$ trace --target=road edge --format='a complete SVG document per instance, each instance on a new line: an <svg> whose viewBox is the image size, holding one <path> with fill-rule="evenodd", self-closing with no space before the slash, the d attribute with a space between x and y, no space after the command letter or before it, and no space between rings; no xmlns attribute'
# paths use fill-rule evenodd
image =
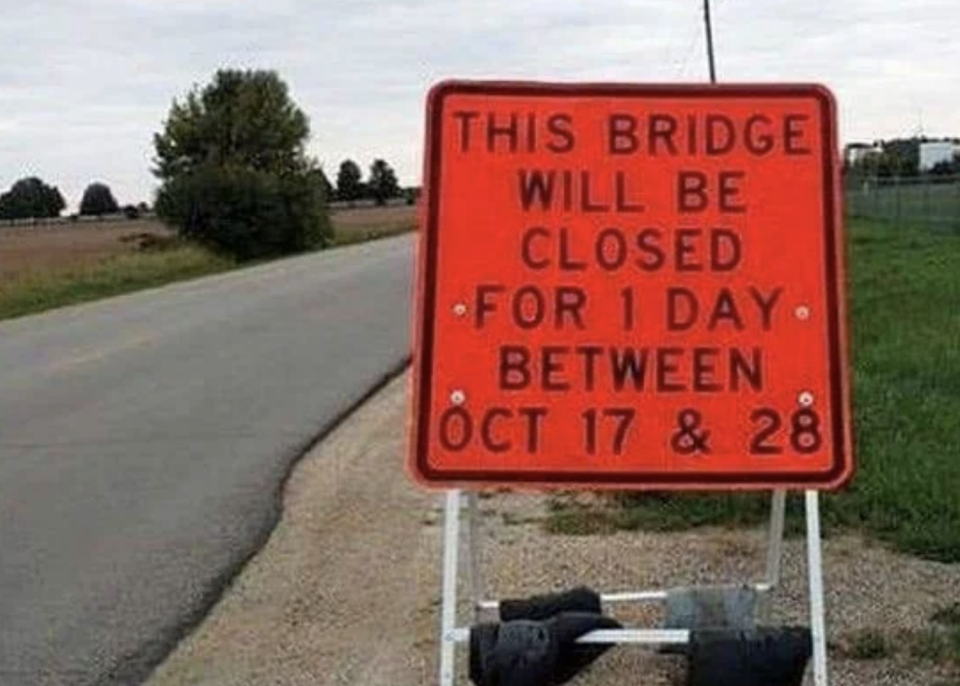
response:
<svg viewBox="0 0 960 686"><path fill-rule="evenodd" d="M261 552L281 520L284 510L284 497L288 483L300 461L386 387L407 372L413 357L408 353L400 362L392 366L341 412L320 427L312 436L290 451L284 461L283 472L274 489L271 498L272 505L264 524L253 538L249 549L233 563L224 568L202 591L201 599L192 612L180 618L178 622L160 633L153 641L147 643L139 650L122 658L120 669L108 673L107 680L96 682L98 686L114 686L118 684L144 684L176 649L180 644L198 629L255 557Z"/></svg>

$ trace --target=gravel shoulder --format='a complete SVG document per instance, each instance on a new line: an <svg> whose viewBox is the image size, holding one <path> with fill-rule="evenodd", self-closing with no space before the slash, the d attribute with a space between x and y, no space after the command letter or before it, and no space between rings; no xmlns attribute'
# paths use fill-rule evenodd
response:
<svg viewBox="0 0 960 686"><path fill-rule="evenodd" d="M304 685L409 686L435 683L440 583L441 496L413 487L404 471L407 376L393 382L300 462L286 486L283 518L260 553L254 557L201 626L154 672L148 686ZM583 584L606 590L626 590L751 579L762 574L764 532L711 529L679 534L624 533L581 537L544 534L541 523L547 514L545 497L499 492L482 499L484 545L483 564L488 594L502 597L531 594ZM960 565L945 565L903 557L853 536L827 539L824 552L831 654L831 683L840 686L933 684L950 677L946 666L909 657L908 651L871 660L850 659L844 647L865 629L912 636L930 628L929 616L960 598ZM575 683L602 686L630 683L668 684L678 668L670 658L627 646L614 648ZM781 623L807 623L802 539L790 539L785 547L783 584L775 596L774 619ZM614 616L629 624L657 625L661 617L659 607L617 608Z"/></svg>

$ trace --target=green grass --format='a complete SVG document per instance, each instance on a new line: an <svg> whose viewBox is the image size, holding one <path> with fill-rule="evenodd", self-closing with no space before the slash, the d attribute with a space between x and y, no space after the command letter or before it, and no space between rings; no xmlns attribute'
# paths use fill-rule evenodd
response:
<svg viewBox="0 0 960 686"><path fill-rule="evenodd" d="M580 504L553 499L549 504L550 511L543 523L548 533L575 536L609 534L620 528L624 528L616 518L618 513L610 509L594 508Z"/></svg>
<svg viewBox="0 0 960 686"><path fill-rule="evenodd" d="M856 660L876 660L903 657L913 662L949 668L951 676L960 676L956 673L960 666L960 618L957 614L959 608L956 604L935 613L931 618L929 626L916 630L887 630L876 627L870 627L844 634L832 647L841 656Z"/></svg>
<svg viewBox="0 0 960 686"><path fill-rule="evenodd" d="M960 236L902 230L880 222L851 221L849 240L852 351L857 474L848 489L822 497L826 533L847 529L866 532L904 551L940 561L960 562ZM768 514L769 494L700 495L622 494L612 497L604 522L623 528L675 529L701 525L739 525L760 523ZM801 529L802 502L797 494L788 499L788 523L793 530ZM575 515L558 506L552 516L569 519ZM567 520L562 529L575 526Z"/></svg>
<svg viewBox="0 0 960 686"><path fill-rule="evenodd" d="M941 609L932 615L931 620L936 623L960 628L960 601L947 607Z"/></svg>
<svg viewBox="0 0 960 686"><path fill-rule="evenodd" d="M947 643L942 632L934 628L930 628L906 635L899 636L898 645L902 646L911 659L919 662L939 664L948 660L950 656L947 647Z"/></svg>
<svg viewBox="0 0 960 686"><path fill-rule="evenodd" d="M536 516L525 516L519 515L509 512L505 512L501 514L501 520L504 526L521 526L529 524L533 524L541 522L543 518Z"/></svg>
<svg viewBox="0 0 960 686"><path fill-rule="evenodd" d="M848 492L826 497L827 514L834 523L863 528L907 551L943 561L960 561L960 344L960 237L898 231L880 223L855 223L850 247L855 420L859 473Z"/></svg>
<svg viewBox="0 0 960 686"><path fill-rule="evenodd" d="M874 629L866 629L852 635L844 652L849 658L857 660L875 660L888 658L894 655L895 647L892 641L881 631Z"/></svg>
<svg viewBox="0 0 960 686"><path fill-rule="evenodd" d="M898 637L899 645L904 646L909 657L915 661L925 663L940 665L951 665L955 667L960 667L960 628L955 627L947 630L932 628L910 635Z"/></svg>
<svg viewBox="0 0 960 686"><path fill-rule="evenodd" d="M577 535L597 533L611 533L617 530L677 531L699 526L720 524L731 527L757 524L769 517L769 499L750 494L710 495L647 492L642 494L628 493L615 493L606 501L600 501L588 504L570 502L560 498L551 498L547 529L550 533ZM791 535L796 532L799 518L790 517L786 534Z"/></svg>
<svg viewBox="0 0 960 686"><path fill-rule="evenodd" d="M952 674L960 665L960 630L956 627L948 629L933 626L922 629L914 630L885 631L879 628L867 628L849 633L841 637L838 643L834 643L834 648L840 656L850 659L865 661L888 659L901 657L913 662L948 668Z"/></svg>
<svg viewBox="0 0 960 686"><path fill-rule="evenodd" d="M937 658L941 661L947 660L960 669L960 603L955 603L943 608L932 615L930 619L938 627L930 633L938 637L939 641L931 641Z"/></svg>
<svg viewBox="0 0 960 686"><path fill-rule="evenodd" d="M66 271L38 272L0 283L0 320L36 313L58 307L82 303L177 281L216 273L232 268L234 263L195 246L179 246L168 250L120 255L88 267Z"/></svg>

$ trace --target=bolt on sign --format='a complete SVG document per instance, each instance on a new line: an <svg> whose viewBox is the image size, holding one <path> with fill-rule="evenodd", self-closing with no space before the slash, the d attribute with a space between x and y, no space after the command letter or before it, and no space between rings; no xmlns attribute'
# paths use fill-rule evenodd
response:
<svg viewBox="0 0 960 686"><path fill-rule="evenodd" d="M449 80L434 87L428 96L423 223L418 258L410 472L425 486L454 487L509 484L548 487L705 490L785 488L834 489L853 475L847 362L843 244L834 99L827 89L813 85L580 85Z"/></svg>

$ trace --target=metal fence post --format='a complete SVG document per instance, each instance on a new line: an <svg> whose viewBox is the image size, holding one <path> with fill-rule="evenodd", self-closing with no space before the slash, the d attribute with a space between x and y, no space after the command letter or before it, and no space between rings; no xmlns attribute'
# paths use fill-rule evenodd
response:
<svg viewBox="0 0 960 686"><path fill-rule="evenodd" d="M901 187L899 174L894 176L895 208L895 220L894 218L895 228L899 230L901 226Z"/></svg>
<svg viewBox="0 0 960 686"><path fill-rule="evenodd" d="M954 228L960 232L960 176L955 176L952 180L955 190L955 197L953 207Z"/></svg>

